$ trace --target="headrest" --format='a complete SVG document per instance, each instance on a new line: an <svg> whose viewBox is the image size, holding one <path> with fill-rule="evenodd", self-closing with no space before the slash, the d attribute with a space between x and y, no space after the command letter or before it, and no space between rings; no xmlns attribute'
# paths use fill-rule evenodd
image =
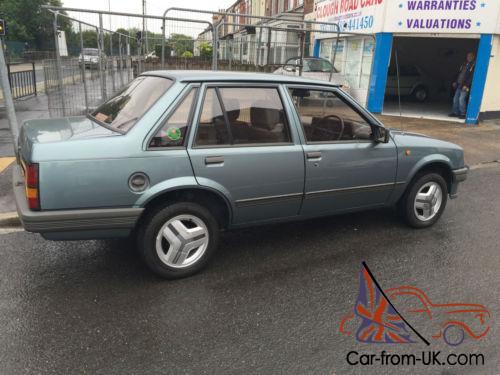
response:
<svg viewBox="0 0 500 375"><path fill-rule="evenodd" d="M238 100L236 99L227 99L224 101L224 105L228 118L229 122L232 123L236 121L239 118L240 114L240 105Z"/></svg>
<svg viewBox="0 0 500 375"><path fill-rule="evenodd" d="M257 127L264 128L271 130L280 122L280 110L275 108L268 108L269 104L264 101L258 101L252 105L250 112L250 117L252 125Z"/></svg>

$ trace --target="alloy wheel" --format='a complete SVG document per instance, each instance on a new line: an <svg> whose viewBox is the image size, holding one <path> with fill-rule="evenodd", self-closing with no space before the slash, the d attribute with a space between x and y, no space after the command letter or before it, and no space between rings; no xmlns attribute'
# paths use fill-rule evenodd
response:
<svg viewBox="0 0 500 375"><path fill-rule="evenodd" d="M167 221L161 228L158 233L156 239L156 252L161 261L168 266L174 268L186 268L197 262L204 255L209 243L209 232L204 222L199 218L193 215L184 214L176 216Z"/></svg>
<svg viewBox="0 0 500 375"><path fill-rule="evenodd" d="M424 222L432 220L438 213L441 207L443 200L443 194L441 186L436 182L428 182L421 187L416 195L414 203L414 211L416 216L419 220Z"/></svg>

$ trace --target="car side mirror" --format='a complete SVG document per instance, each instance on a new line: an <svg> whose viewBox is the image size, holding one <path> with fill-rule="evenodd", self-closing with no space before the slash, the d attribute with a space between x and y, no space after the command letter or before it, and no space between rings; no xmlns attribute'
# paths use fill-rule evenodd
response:
<svg viewBox="0 0 500 375"><path fill-rule="evenodd" d="M390 130L384 127L377 126L375 132L374 137L375 135L375 141L378 143L389 143L390 139Z"/></svg>

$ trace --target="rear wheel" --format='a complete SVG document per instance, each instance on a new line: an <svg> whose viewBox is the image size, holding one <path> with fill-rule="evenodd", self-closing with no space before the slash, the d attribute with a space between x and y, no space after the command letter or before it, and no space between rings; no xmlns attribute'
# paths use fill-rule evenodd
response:
<svg viewBox="0 0 500 375"><path fill-rule="evenodd" d="M141 226L137 237L139 250L145 262L153 272L165 278L172 279L190 276L205 267L218 244L219 234L219 227L217 221L208 210L199 204L188 202L179 202L167 206L147 216Z"/></svg>
<svg viewBox="0 0 500 375"><path fill-rule="evenodd" d="M407 223L411 226L417 228L425 228L434 225L440 218L446 206L448 192L446 182L440 174L434 173L428 173L417 176L403 197L400 203L400 207L403 215Z"/></svg>

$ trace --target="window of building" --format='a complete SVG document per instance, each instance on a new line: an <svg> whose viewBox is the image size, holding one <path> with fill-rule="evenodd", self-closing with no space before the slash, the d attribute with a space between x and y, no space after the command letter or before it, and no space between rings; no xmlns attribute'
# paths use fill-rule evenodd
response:
<svg viewBox="0 0 500 375"><path fill-rule="evenodd" d="M291 143L291 138L289 128L286 118L284 108L277 88L259 88L225 87L217 89L209 88L204 102L196 142L196 146L213 145L246 145L280 143Z"/></svg>
<svg viewBox="0 0 500 375"><path fill-rule="evenodd" d="M189 93L177 107L161 128L151 140L149 147L153 148L162 147L170 147L183 146L185 141L190 120L193 104L196 97L197 89L193 88Z"/></svg>
<svg viewBox="0 0 500 375"><path fill-rule="evenodd" d="M331 142L342 141L347 142L372 140L372 126L346 102L338 96L335 92L329 91L301 89L290 89L290 93L297 110L300 117L307 142Z"/></svg>

